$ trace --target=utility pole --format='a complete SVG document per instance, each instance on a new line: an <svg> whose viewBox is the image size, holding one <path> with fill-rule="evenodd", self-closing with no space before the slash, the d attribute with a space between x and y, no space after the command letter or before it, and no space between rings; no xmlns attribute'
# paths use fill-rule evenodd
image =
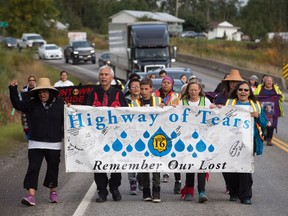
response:
<svg viewBox="0 0 288 216"><path fill-rule="evenodd" d="M180 0L176 0L176 9L175 16L178 17L178 1Z"/></svg>

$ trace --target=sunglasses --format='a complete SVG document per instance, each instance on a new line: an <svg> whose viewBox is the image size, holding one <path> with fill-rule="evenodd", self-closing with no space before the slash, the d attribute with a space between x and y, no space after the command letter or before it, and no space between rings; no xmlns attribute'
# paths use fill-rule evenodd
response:
<svg viewBox="0 0 288 216"><path fill-rule="evenodd" d="M248 89L238 88L238 91L241 91L239 92L243 91L248 92L250 90Z"/></svg>

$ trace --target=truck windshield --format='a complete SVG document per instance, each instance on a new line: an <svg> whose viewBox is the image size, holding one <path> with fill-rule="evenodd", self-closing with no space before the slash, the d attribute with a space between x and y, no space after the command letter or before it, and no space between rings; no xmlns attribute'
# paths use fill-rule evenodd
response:
<svg viewBox="0 0 288 216"><path fill-rule="evenodd" d="M82 47L80 48L85 47L91 47L89 43L86 41L77 41L73 42L73 47L77 48Z"/></svg>
<svg viewBox="0 0 288 216"><path fill-rule="evenodd" d="M44 39L40 36L34 35L36 36L27 36L27 39L29 40L33 40Z"/></svg>
<svg viewBox="0 0 288 216"><path fill-rule="evenodd" d="M135 57L138 58L167 58L169 56L169 52L168 47L164 47L162 48L156 47L158 48L136 48L135 51Z"/></svg>

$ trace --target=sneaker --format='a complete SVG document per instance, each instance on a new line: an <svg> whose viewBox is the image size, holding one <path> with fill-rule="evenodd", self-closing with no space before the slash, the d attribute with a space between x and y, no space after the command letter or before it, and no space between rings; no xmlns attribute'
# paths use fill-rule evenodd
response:
<svg viewBox="0 0 288 216"><path fill-rule="evenodd" d="M192 201L193 199L193 198L192 194L185 194L183 198L185 201Z"/></svg>
<svg viewBox="0 0 288 216"><path fill-rule="evenodd" d="M160 193L161 192L153 192L153 196L152 201L154 203L160 203L161 202Z"/></svg>
<svg viewBox="0 0 288 216"><path fill-rule="evenodd" d="M238 199L239 198L235 195L230 195L229 201L236 202Z"/></svg>
<svg viewBox="0 0 288 216"><path fill-rule="evenodd" d="M22 204L29 206L35 206L35 199L33 195L26 195L21 201Z"/></svg>
<svg viewBox="0 0 288 216"><path fill-rule="evenodd" d="M244 204L251 205L252 203L251 199L249 198L241 200L241 203Z"/></svg>
<svg viewBox="0 0 288 216"><path fill-rule="evenodd" d="M174 185L174 194L180 194L181 186L181 182L177 181L176 181Z"/></svg>
<svg viewBox="0 0 288 216"><path fill-rule="evenodd" d="M183 186L185 187L180 191L181 195L181 199L185 200L186 201L192 201L194 196L194 188L192 187Z"/></svg>
<svg viewBox="0 0 288 216"><path fill-rule="evenodd" d="M58 196L56 191L54 191L50 192L50 194L49 199L51 203L58 203Z"/></svg>
<svg viewBox="0 0 288 216"><path fill-rule="evenodd" d="M160 186L153 186L153 190L151 191L153 191L153 195L152 202L155 203L160 203L161 202L160 195L160 190L161 190Z"/></svg>
<svg viewBox="0 0 288 216"><path fill-rule="evenodd" d="M199 195L199 203L203 203L207 201L208 201L208 199L205 194L204 192L200 192Z"/></svg>
<svg viewBox="0 0 288 216"><path fill-rule="evenodd" d="M130 184L130 190L129 194L132 195L137 195L137 188L136 181Z"/></svg>
<svg viewBox="0 0 288 216"><path fill-rule="evenodd" d="M98 190L98 197L96 199L97 204L98 203L102 203L106 201L107 201L107 197L108 193L107 189L103 190Z"/></svg>
<svg viewBox="0 0 288 216"><path fill-rule="evenodd" d="M164 174L163 175L163 182L165 183L169 183L169 175L170 174L166 173Z"/></svg>
<svg viewBox="0 0 288 216"><path fill-rule="evenodd" d="M151 193L150 188L143 188L143 200L146 201L152 201Z"/></svg>
<svg viewBox="0 0 288 216"><path fill-rule="evenodd" d="M115 201L119 201L123 198L122 197L118 189L112 189L114 190L110 189L110 191L112 195L113 200Z"/></svg>

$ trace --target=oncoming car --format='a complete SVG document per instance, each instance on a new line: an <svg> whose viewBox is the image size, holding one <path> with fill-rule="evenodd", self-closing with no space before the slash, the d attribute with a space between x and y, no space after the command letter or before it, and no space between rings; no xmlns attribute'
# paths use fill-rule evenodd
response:
<svg viewBox="0 0 288 216"><path fill-rule="evenodd" d="M62 59L63 55L61 48L54 44L44 44L38 48L38 53L39 59Z"/></svg>
<svg viewBox="0 0 288 216"><path fill-rule="evenodd" d="M166 71L167 75L174 79L181 79L179 78L183 75L185 75L188 80L192 77L194 76L202 85L204 89L205 87L205 86L200 78L195 76L190 68L176 67L170 67L168 68L161 68L151 71L148 72L147 75L149 77L153 74L157 77L155 78L159 78L159 72L162 70Z"/></svg>
<svg viewBox="0 0 288 216"><path fill-rule="evenodd" d="M110 61L110 56L109 52L104 52L99 56L98 60L98 64L100 68L101 67L107 64L108 61Z"/></svg>
<svg viewBox="0 0 288 216"><path fill-rule="evenodd" d="M155 74L156 78L159 78L159 73L161 70L165 70L168 76L169 76L174 79L180 79L180 76L184 74L185 76L186 74L187 79L193 75L193 73L191 69L189 68L173 67L169 67L171 68L161 68L151 71L148 72L148 78L151 74Z"/></svg>

